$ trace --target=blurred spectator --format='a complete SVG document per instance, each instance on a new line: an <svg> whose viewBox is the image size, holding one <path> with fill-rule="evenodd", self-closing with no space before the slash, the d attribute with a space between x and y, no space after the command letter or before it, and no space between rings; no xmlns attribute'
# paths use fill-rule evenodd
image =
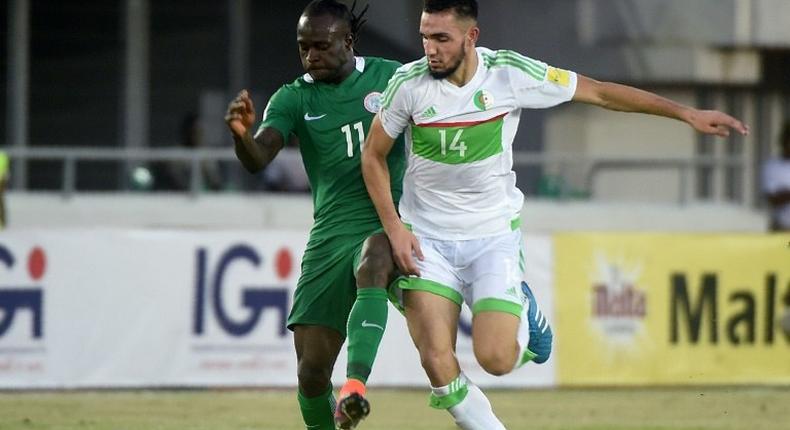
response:
<svg viewBox="0 0 790 430"><path fill-rule="evenodd" d="M5 207L5 199L4 195L7 182L9 178L9 159L6 153L0 150L0 230L4 229L7 221Z"/></svg>
<svg viewBox="0 0 790 430"><path fill-rule="evenodd" d="M286 145L281 149L277 155L261 173L264 184L266 190L272 191L293 192L309 192L310 188L308 177L306 173L298 146L298 138L291 136Z"/></svg>
<svg viewBox="0 0 790 430"><path fill-rule="evenodd" d="M156 189L182 191L189 190L191 179L191 166L189 161L172 161L165 164L156 177ZM191 149L204 148L200 117L194 113L188 113L181 121L179 133L179 148ZM213 190L219 190L223 188L223 177L218 162L210 160L206 160L201 163L201 171L204 189Z"/></svg>
<svg viewBox="0 0 790 430"><path fill-rule="evenodd" d="M790 231L790 118L785 123L779 142L780 153L778 158L774 158L767 161L763 169L763 190L771 207L772 230L777 231Z"/></svg>

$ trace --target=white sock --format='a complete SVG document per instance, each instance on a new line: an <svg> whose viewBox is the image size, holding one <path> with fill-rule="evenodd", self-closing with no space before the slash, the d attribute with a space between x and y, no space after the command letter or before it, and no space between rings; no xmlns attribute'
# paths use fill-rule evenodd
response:
<svg viewBox="0 0 790 430"><path fill-rule="evenodd" d="M436 387L432 388L433 396L439 398L450 395L454 393L466 389L466 394L460 402L448 408L448 412L452 415L457 425L464 430L506 430L504 426L495 415L492 409L490 402L482 391L461 373L458 378L448 385L443 387Z"/></svg>

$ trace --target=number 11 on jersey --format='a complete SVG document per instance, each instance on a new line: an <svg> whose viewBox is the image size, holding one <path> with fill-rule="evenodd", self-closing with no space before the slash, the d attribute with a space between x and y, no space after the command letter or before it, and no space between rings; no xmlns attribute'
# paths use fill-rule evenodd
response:
<svg viewBox="0 0 790 430"><path fill-rule="evenodd" d="M347 143L347 155L349 158L353 158L353 149L354 145L352 133L352 124L347 124L340 128L345 135ZM364 144L365 138L364 129L361 121L353 124L353 129L357 131L359 142L360 151L361 153Z"/></svg>

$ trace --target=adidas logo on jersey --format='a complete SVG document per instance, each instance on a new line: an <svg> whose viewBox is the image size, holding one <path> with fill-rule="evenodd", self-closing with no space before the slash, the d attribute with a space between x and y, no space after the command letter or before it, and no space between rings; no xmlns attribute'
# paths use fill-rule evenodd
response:
<svg viewBox="0 0 790 430"><path fill-rule="evenodd" d="M436 106L431 106L420 114L420 119L429 119L437 115L437 111L435 107Z"/></svg>

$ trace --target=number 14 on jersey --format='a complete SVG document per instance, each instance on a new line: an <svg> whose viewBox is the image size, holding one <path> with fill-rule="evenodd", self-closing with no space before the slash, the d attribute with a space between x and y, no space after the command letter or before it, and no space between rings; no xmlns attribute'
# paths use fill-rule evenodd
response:
<svg viewBox="0 0 790 430"><path fill-rule="evenodd" d="M363 148L365 140L365 135L363 125L361 121L353 124L347 124L340 128L344 134L346 138L347 146L347 156L352 159L354 155L353 150L354 146L352 128L357 134L360 151L361 152Z"/></svg>

